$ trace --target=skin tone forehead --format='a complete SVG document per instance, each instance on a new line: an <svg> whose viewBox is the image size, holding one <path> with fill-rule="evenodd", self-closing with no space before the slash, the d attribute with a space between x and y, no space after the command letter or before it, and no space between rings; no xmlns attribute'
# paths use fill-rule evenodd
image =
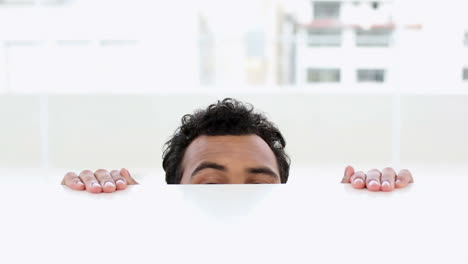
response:
<svg viewBox="0 0 468 264"><path fill-rule="evenodd" d="M256 135L229 136L209 136L203 135L198 137L190 144L185 153L182 163L184 171L181 183L185 183L190 182L191 173L198 165L204 162L214 162L225 166L229 169L243 169L250 167L257 167L259 166L268 167L279 175L279 171L275 155L266 142L260 137Z"/></svg>

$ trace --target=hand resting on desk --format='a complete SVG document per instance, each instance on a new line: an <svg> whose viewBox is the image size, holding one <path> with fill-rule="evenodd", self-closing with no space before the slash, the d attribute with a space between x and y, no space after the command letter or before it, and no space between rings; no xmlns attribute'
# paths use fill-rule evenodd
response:
<svg viewBox="0 0 468 264"><path fill-rule="evenodd" d="M86 190L91 193L109 193L113 192L117 190L122 190L126 189L127 185L138 184L131 176L127 169L124 168L119 171L117 170L113 170L109 172L107 170L101 169L94 172L90 170L86 170L82 171L79 175L73 172L69 172L63 177L62 184L67 186L72 189L80 191L82 190Z"/></svg>
<svg viewBox="0 0 468 264"><path fill-rule="evenodd" d="M113 170L110 172L104 169L100 169L95 172L88 170L84 170L78 175L73 172L68 172L63 179L62 184L74 190L86 190L91 193L110 193L119 190L124 190L129 185L138 184L132 177L127 169ZM371 191L392 191L397 188L403 188L414 181L411 172L405 169L400 170L398 174L391 168L385 168L381 171L375 169L371 170L366 173L362 171L355 171L352 166L347 166L345 170L344 176L341 182L351 184L354 189L367 189Z"/></svg>
<svg viewBox="0 0 468 264"><path fill-rule="evenodd" d="M344 183L348 183L352 184L352 187L356 189L362 189L366 188L371 191L382 191L387 192L392 191L396 188L405 188L408 184L413 182L413 178L411 173L409 170L405 169L400 170L398 174L396 172L393 168L385 168L381 171L373 169L365 173L363 171L359 171L355 172L354 168L352 166L348 166L345 170L344 176L341 182Z"/></svg>

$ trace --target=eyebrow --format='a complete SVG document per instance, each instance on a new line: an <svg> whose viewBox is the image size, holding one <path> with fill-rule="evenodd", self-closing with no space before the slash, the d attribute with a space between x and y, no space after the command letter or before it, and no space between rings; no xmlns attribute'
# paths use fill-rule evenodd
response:
<svg viewBox="0 0 468 264"><path fill-rule="evenodd" d="M227 171L226 167L222 165L212 162L202 162L202 163L198 165L192 173L191 176L192 177L196 174L202 170L207 169L213 169L225 172L226 171Z"/></svg>
<svg viewBox="0 0 468 264"><path fill-rule="evenodd" d="M202 162L202 163L198 165L192 173L191 176L192 177L198 173L199 172L205 169L213 169L225 172L227 171L227 168L223 165L213 162ZM255 167L253 168L248 168L247 167L246 172L250 174L264 174L270 176L274 178L279 178L279 177L274 171L267 167Z"/></svg>
<svg viewBox="0 0 468 264"><path fill-rule="evenodd" d="M275 178L279 178L279 177L274 171L267 167L257 167L255 168L250 168L246 169L247 172L251 174L264 174Z"/></svg>

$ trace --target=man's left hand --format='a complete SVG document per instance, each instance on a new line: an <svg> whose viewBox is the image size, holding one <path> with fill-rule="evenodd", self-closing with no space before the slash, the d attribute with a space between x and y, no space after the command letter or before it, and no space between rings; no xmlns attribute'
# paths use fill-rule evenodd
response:
<svg viewBox="0 0 468 264"><path fill-rule="evenodd" d="M388 192L392 191L396 188L403 188L407 186L411 183L413 183L413 177L409 170L405 169L400 170L398 174L396 172L393 168L386 167L381 171L373 169L365 173L363 171L359 171L355 172L354 168L352 166L348 166L345 170L343 180L340 182L345 183L350 183L354 189L362 189L366 188L371 191L381 191Z"/></svg>

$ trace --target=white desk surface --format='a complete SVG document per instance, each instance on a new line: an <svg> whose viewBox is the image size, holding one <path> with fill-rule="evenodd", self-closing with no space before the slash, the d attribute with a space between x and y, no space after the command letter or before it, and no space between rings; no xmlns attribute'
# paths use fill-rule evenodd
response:
<svg viewBox="0 0 468 264"><path fill-rule="evenodd" d="M140 184L112 194L94 194L72 191L58 184L66 170L0 169L0 263L242 263L445 263L449 264L468 263L468 166L421 166L411 168L416 181L412 186L389 193L373 193L366 190L356 190L340 182L343 168L292 169L290 183L283 185L166 185L160 170L132 170Z"/></svg>

